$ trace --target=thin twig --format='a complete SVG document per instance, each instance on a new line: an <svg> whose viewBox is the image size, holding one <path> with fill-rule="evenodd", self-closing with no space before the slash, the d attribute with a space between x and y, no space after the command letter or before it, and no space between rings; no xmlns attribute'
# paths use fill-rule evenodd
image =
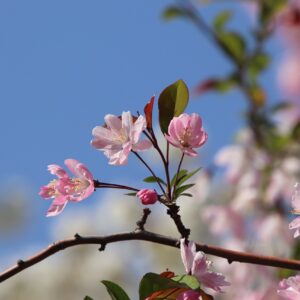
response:
<svg viewBox="0 0 300 300"><path fill-rule="evenodd" d="M136 224L137 226L136 230L140 230L143 231L145 230L144 227L147 221L149 214L150 216L151 210L149 208L145 208L144 210L143 208L143 213L142 217L139 221L138 220Z"/></svg>
<svg viewBox="0 0 300 300"><path fill-rule="evenodd" d="M137 152L133 151L131 152L134 153L137 157L146 167L150 172L155 179L161 190L164 195L165 193L165 191L160 182L158 178L154 172L151 168L145 161Z"/></svg>
<svg viewBox="0 0 300 300"><path fill-rule="evenodd" d="M91 236L83 237L78 234L71 238L56 242L50 245L46 248L32 256L26 260L19 260L16 265L13 266L0 274L0 283L10 278L28 268L42 261L60 251L70 247L86 244L105 245L116 242L134 240L140 240L147 241L167 246L179 248L179 244L178 240L173 238L146 231L137 231L135 232L121 233L113 235L103 236ZM229 250L222 248L198 243L195 248L199 251L202 251L209 254L227 259L229 263L235 262L248 263L258 265L268 266L296 270L300 271L300 261L284 259L268 256L264 256L243 252Z"/></svg>

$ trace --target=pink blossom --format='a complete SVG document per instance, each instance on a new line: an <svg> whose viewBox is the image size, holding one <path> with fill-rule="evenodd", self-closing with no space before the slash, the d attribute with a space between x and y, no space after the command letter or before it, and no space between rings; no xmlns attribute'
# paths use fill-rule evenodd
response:
<svg viewBox="0 0 300 300"><path fill-rule="evenodd" d="M284 299L289 300L299 300L300 298L300 275L295 275L297 276L290 277L287 279L283 279L279 284L278 294Z"/></svg>
<svg viewBox="0 0 300 300"><path fill-rule="evenodd" d="M70 178L66 171L58 165L49 165L48 169L50 173L57 176L57 179L53 180L46 186L42 186L39 195L46 199L54 199L50 207L47 212L47 216L55 216L61 213L65 207L68 201L75 202L81 201L86 198L94 192L94 183L92 175L85 165L81 163L74 159L66 159L65 162L66 165L69 169L76 177L74 178Z"/></svg>
<svg viewBox="0 0 300 300"><path fill-rule="evenodd" d="M292 201L293 213L299 215L300 213L300 187L299 183L296 183L294 187L295 187L295 189L292 197ZM295 238L299 236L300 236L300 216L295 219L289 224L289 229L296 229L294 236Z"/></svg>
<svg viewBox="0 0 300 300"><path fill-rule="evenodd" d="M222 291L221 287L231 285L225 279L225 278L222 274L210 271L209 270L211 265L211 261L207 260L205 254L202 252L196 252L196 246L194 242L190 242L186 246L185 239L181 239L181 257L187 273L194 276L198 279L200 283L207 287L219 292L223 292Z"/></svg>
<svg viewBox="0 0 300 300"><path fill-rule="evenodd" d="M191 290L187 291L186 291L180 294L176 299L177 300L202 300L201 294L198 292Z"/></svg>
<svg viewBox="0 0 300 300"><path fill-rule="evenodd" d="M289 51L285 56L278 68L278 82L280 87L285 95L289 97L294 97L298 100L300 93L300 57L299 50ZM298 30L300 34L300 26ZM300 37L299 39L299 45L300 43Z"/></svg>
<svg viewBox="0 0 300 300"><path fill-rule="evenodd" d="M114 165L126 165L130 151L139 151L149 149L152 145L150 141L146 140L139 141L141 135L146 126L146 121L144 117L140 115L135 121L129 111L127 112L123 112L121 118L110 114L105 116L105 126L96 126L92 132L94 138L91 142L92 146L99 150L103 151L105 155L109 158L109 164Z"/></svg>
<svg viewBox="0 0 300 300"><path fill-rule="evenodd" d="M202 127L202 120L199 115L194 113L190 115L184 113L178 117L174 117L171 121L168 128L168 134L169 135L165 134L166 139L175 147L179 148L186 154L190 156L197 156L197 152L192 148L197 148L201 146L206 142L208 137L207 134Z"/></svg>
<svg viewBox="0 0 300 300"><path fill-rule="evenodd" d="M158 196L155 190L149 189L141 189L137 194L137 195L140 199L142 203L142 204L147 205L153 204L158 200Z"/></svg>
<svg viewBox="0 0 300 300"><path fill-rule="evenodd" d="M289 0L285 8L278 13L275 19L275 26L280 36L283 40L288 46L290 48L298 48L300 45L300 4L298 0Z"/></svg>

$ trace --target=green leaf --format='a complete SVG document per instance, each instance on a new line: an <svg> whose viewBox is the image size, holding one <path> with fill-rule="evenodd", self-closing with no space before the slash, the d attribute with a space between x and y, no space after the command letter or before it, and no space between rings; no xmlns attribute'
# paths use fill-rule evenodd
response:
<svg viewBox="0 0 300 300"><path fill-rule="evenodd" d="M195 170L189 173L188 173L179 180L178 179L177 186L178 187L179 187L185 182L192 177L203 168L200 167Z"/></svg>
<svg viewBox="0 0 300 300"><path fill-rule="evenodd" d="M276 113L283 110L293 107L293 104L292 104L288 102L281 102L279 103L278 103L271 107L270 110L272 113Z"/></svg>
<svg viewBox="0 0 300 300"><path fill-rule="evenodd" d="M154 176L150 176L143 179L143 181L147 183L156 183L157 181L157 180L161 183L166 186L167 185L164 180L158 177L155 178Z"/></svg>
<svg viewBox="0 0 300 300"><path fill-rule="evenodd" d="M104 281L101 281L105 286L112 300L130 300L130 299L124 290L118 285L117 284L110 281L102 280Z"/></svg>
<svg viewBox="0 0 300 300"><path fill-rule="evenodd" d="M179 195L182 195L180 196L193 197L193 195L189 193L183 193Z"/></svg>
<svg viewBox="0 0 300 300"><path fill-rule="evenodd" d="M129 192L131 193L127 193L124 195L129 196L135 196L136 197L137 192Z"/></svg>
<svg viewBox="0 0 300 300"><path fill-rule="evenodd" d="M168 133L168 126L174 116L178 116L183 113L188 103L189 97L189 92L187 86L183 80L179 80L165 88L160 95L158 101L159 117L159 121L161 129L163 133Z"/></svg>
<svg viewBox="0 0 300 300"><path fill-rule="evenodd" d="M256 80L256 77L263 71L267 68L270 62L270 56L266 55L268 54L261 53L259 53L252 57L249 63L248 64L248 73L250 77L252 80Z"/></svg>
<svg viewBox="0 0 300 300"><path fill-rule="evenodd" d="M174 277L171 279L177 282L186 284L188 287L194 290L195 290L201 287L200 286L199 282L196 277L189 275L179 275Z"/></svg>
<svg viewBox="0 0 300 300"><path fill-rule="evenodd" d="M225 51L236 61L240 62L244 59L246 52L246 45L244 40L242 36L235 32L231 32L227 31L225 32L219 32L218 35L219 40L221 43Z"/></svg>
<svg viewBox="0 0 300 300"><path fill-rule="evenodd" d="M171 185L172 187L175 183L176 178L177 178L177 182L183 177L187 174L188 171L184 169L183 169L179 171L178 176L177 173L174 175L171 181Z"/></svg>
<svg viewBox="0 0 300 300"><path fill-rule="evenodd" d="M146 299L147 297L155 292L172 288L186 288L187 286L186 284L182 283L176 282L171 279L163 277L158 274L152 273L148 273L146 274L145 274L140 283L139 288L139 299L142 300Z"/></svg>
<svg viewBox="0 0 300 300"><path fill-rule="evenodd" d="M190 188L194 186L196 184L186 184L188 185L184 185L177 188L175 192L175 198L177 198L185 191Z"/></svg>
<svg viewBox="0 0 300 300"><path fill-rule="evenodd" d="M169 21L174 20L176 18L183 17L187 17L187 15L185 11L179 7L177 6L170 6L166 8L163 13L162 16L164 20Z"/></svg>
<svg viewBox="0 0 300 300"><path fill-rule="evenodd" d="M287 0L265 0L260 2L260 12L259 19L262 25L265 26L271 21L272 21L273 16L278 12L287 4Z"/></svg>
<svg viewBox="0 0 300 300"><path fill-rule="evenodd" d="M94 299L88 296L84 296L86 297L82 300L92 300Z"/></svg>
<svg viewBox="0 0 300 300"><path fill-rule="evenodd" d="M230 19L232 15L232 12L228 10L225 10L221 12L215 17L213 24L215 31L217 31L218 32L223 30L226 24Z"/></svg>

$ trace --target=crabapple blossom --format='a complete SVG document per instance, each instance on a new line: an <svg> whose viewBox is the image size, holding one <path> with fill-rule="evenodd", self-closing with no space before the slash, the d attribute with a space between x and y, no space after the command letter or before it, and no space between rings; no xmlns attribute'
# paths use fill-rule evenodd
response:
<svg viewBox="0 0 300 300"><path fill-rule="evenodd" d="M137 195L140 199L142 203L142 204L147 205L153 204L158 200L158 196L155 190L149 189L143 189L138 192L137 191Z"/></svg>
<svg viewBox="0 0 300 300"><path fill-rule="evenodd" d="M202 127L202 119L198 114L194 113L190 115L184 113L177 117L174 117L171 121L168 128L168 134L165 134L167 141L171 143L173 146L178 148L182 150L184 154L191 156L197 156L197 152L192 148L197 148L201 146L206 142L208 137L207 134Z"/></svg>
<svg viewBox="0 0 300 300"><path fill-rule="evenodd" d="M181 250L181 257L187 273L196 277L199 281L201 283L205 286L219 292L222 292L222 287L231 285L226 281L224 276L222 274L210 271L209 270L210 264L211 266L211 261L207 260L205 254L202 252L196 252L196 246L194 242L189 242L187 246L184 238L180 240L181 244L180 248Z"/></svg>
<svg viewBox="0 0 300 300"><path fill-rule="evenodd" d="M292 300L296 300L300 299L300 275L295 275L297 276L290 277L287 279L283 279L279 284L278 294L282 297L284 297L281 299Z"/></svg>
<svg viewBox="0 0 300 300"><path fill-rule="evenodd" d="M39 195L46 199L54 199L50 207L47 212L47 216L55 216L61 213L69 201L73 202L77 202L81 201L91 195L94 191L94 185L93 176L84 164L81 163L74 159L66 159L65 164L69 169L76 177L74 178L70 178L66 171L61 167L57 165L49 165L48 169L50 173L57 176L57 179L52 180L48 185L42 186Z"/></svg>
<svg viewBox="0 0 300 300"><path fill-rule="evenodd" d="M293 213L299 215L300 213L300 186L298 182L294 185L295 189L294 193L292 197L292 201ZM289 226L290 229L296 229L294 236L295 238L299 236L300 234L300 216L299 216L290 223Z"/></svg>
<svg viewBox="0 0 300 300"><path fill-rule="evenodd" d="M151 142L147 140L139 141L142 133L146 126L146 119L141 114L138 118L134 118L129 111L122 113L122 117L118 117L114 115L109 114L105 116L105 126L96 126L92 132L94 138L91 142L92 146L99 150L103 151L105 155L109 158L109 164L114 165L126 165L130 151L140 151L148 149L152 146Z"/></svg>

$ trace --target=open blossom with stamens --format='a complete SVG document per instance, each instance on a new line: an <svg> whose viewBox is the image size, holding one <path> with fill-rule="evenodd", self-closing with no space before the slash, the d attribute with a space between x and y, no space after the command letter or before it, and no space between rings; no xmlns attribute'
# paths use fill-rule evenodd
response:
<svg viewBox="0 0 300 300"><path fill-rule="evenodd" d="M225 278L222 274L210 271L209 270L211 265L211 261L207 260L205 255L202 251L196 252L196 246L194 242L190 242L186 246L185 239L181 239L181 257L186 270L187 274L195 276L199 281L202 284L207 287L219 292L222 292L222 287L231 285L225 279Z"/></svg>
<svg viewBox="0 0 300 300"><path fill-rule="evenodd" d="M202 119L198 114L194 113L190 115L184 113L177 117L174 117L171 121L168 128L168 134L169 135L165 134L166 139L175 147L179 148L186 154L190 156L197 156L197 152L192 148L197 148L203 145L207 140L207 134L202 127Z"/></svg>
<svg viewBox="0 0 300 300"><path fill-rule="evenodd" d="M300 298L300 275L295 275L297 276L290 277L287 279L283 279L279 284L278 295L279 295L284 298L281 299L292 300L299 300Z"/></svg>
<svg viewBox="0 0 300 300"><path fill-rule="evenodd" d="M300 215L300 184L298 183L296 183L294 187L295 187L295 189L292 197L292 201L293 213ZM299 236L300 236L300 216L295 219L289 224L289 229L296 229L294 236L295 238Z"/></svg>
<svg viewBox="0 0 300 300"><path fill-rule="evenodd" d="M141 115L136 119L134 120L130 112L127 112L123 112L121 118L110 114L105 116L105 126L96 126L92 132L94 138L91 142L92 146L99 150L104 151L104 153L109 159L109 164L114 165L123 165L127 163L128 157L130 151L139 151L149 149L152 145L150 141L146 140L139 141L141 134L146 127L146 119Z"/></svg>
<svg viewBox="0 0 300 300"><path fill-rule="evenodd" d="M47 212L47 216L55 216L61 213L65 207L68 201L75 202L81 201L86 198L94 192L94 185L93 176L84 164L81 163L74 159L66 159L65 162L66 165L72 173L77 177L71 178L63 168L57 165L49 165L48 169L50 173L57 176L57 179L52 180L48 185L41 187L39 194L42 197L46 199L54 199L50 207Z"/></svg>

